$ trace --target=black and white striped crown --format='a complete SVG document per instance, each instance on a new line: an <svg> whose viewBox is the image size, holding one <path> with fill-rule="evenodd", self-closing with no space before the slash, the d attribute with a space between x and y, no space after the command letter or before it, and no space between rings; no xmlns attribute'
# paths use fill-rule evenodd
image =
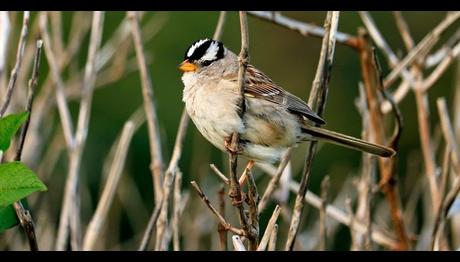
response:
<svg viewBox="0 0 460 262"><path fill-rule="evenodd" d="M202 39L193 43L188 49L185 54L184 60L195 61L208 64L212 62L220 59L224 57L224 47L222 43L211 39Z"/></svg>

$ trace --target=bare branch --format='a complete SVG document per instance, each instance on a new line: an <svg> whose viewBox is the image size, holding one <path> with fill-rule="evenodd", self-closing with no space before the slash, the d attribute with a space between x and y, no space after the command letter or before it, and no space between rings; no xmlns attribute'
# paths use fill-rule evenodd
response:
<svg viewBox="0 0 460 262"><path fill-rule="evenodd" d="M143 236L140 246L137 251L143 251L147 250L147 247L150 241L152 234L160 213L162 205L163 205L163 202L160 198L159 204L155 206L155 208L152 213Z"/></svg>
<svg viewBox="0 0 460 262"><path fill-rule="evenodd" d="M18 75L21 68L27 38L29 29L29 22L30 12L26 11L23 15L23 23L17 51L16 58L16 62L14 67L11 73L4 102L2 104L0 108L0 117L3 117L9 105L15 86Z"/></svg>
<svg viewBox="0 0 460 262"><path fill-rule="evenodd" d="M174 189L174 206L172 222L173 230L173 250L175 251L179 251L180 249L180 244L179 239L180 235L179 231L180 219L181 207L182 197L181 192L182 176L182 172L178 171L177 172L175 176Z"/></svg>
<svg viewBox="0 0 460 262"><path fill-rule="evenodd" d="M163 160L159 130L158 119L155 106L154 97L154 93L151 79L146 62L141 32L138 20L138 15L136 11L131 11L127 13L131 24L131 31L133 39L140 72L142 81L142 91L144 103L144 108L147 119L151 159L151 163L150 168L152 172L155 196L155 202L157 206L162 196Z"/></svg>
<svg viewBox="0 0 460 262"><path fill-rule="evenodd" d="M385 40L379 31L375 23L369 13L365 11L360 11L359 14L369 33L372 38L377 46L381 49L386 56L389 62L390 67L394 68L399 62L399 60L395 54ZM410 85L414 86L415 82L411 74L404 67L400 73L404 80L410 83Z"/></svg>
<svg viewBox="0 0 460 262"><path fill-rule="evenodd" d="M139 123L144 121L144 115L137 110L124 125L116 148L115 155L112 161L106 182L95 212L88 225L83 242L83 250L93 250L101 232L102 227L107 218L109 210L112 205L125 163L130 143L135 131L139 127Z"/></svg>
<svg viewBox="0 0 460 262"><path fill-rule="evenodd" d="M53 80L55 83L55 91L58 108L59 113L62 124L61 124L63 131L66 143L68 148L72 147L74 142L73 137L73 126L72 121L69 110L64 93L64 83L60 75L60 69L55 56L53 50L47 27L47 13L43 11L40 15L40 27L43 39L44 45L45 53Z"/></svg>
<svg viewBox="0 0 460 262"><path fill-rule="evenodd" d="M34 60L32 76L29 81L28 90L28 96L27 101L26 110L29 114L27 119L21 130L20 136L18 144L18 149L16 154L15 161L21 161L22 151L25 139L26 139L28 128L30 121L32 110L33 101L36 88L38 84L38 80L42 47L43 43L42 40L38 40L36 46L35 56ZM19 219L21 225L25 232L29 242L30 250L33 251L39 251L38 246L36 238L35 228L34 223L29 211L25 209L20 201L16 201L13 206Z"/></svg>
<svg viewBox="0 0 460 262"><path fill-rule="evenodd" d="M457 20L460 16L460 12L454 12L446 17L443 21L439 24L418 43L406 56L401 62L396 65L391 73L385 78L384 83L384 89L388 88L396 79L397 77L403 69L410 65L420 57L425 55L434 45L449 26Z"/></svg>
<svg viewBox="0 0 460 262"><path fill-rule="evenodd" d="M328 199L328 192L330 184L330 180L329 176L325 176L321 184L321 196L320 217L320 231L319 229L320 237L320 245L319 250L321 251L325 251L327 246L327 238L326 217L326 210Z"/></svg>
<svg viewBox="0 0 460 262"><path fill-rule="evenodd" d="M452 164L456 173L460 176L460 151L456 141L452 125L449 117L445 98L442 97L437 99L437 105L442 129L444 137L449 147L449 151L451 151L451 158Z"/></svg>
<svg viewBox="0 0 460 262"><path fill-rule="evenodd" d="M399 11L393 11L392 13L394 17L399 31L408 51L415 45L410 33L409 27L401 12Z"/></svg>
<svg viewBox="0 0 460 262"><path fill-rule="evenodd" d="M263 251L265 250L270 239L273 233L276 222L280 213L281 209L279 205L277 205L274 210L270 219L268 223L263 236L261 240L257 249L257 251Z"/></svg>
<svg viewBox="0 0 460 262"><path fill-rule="evenodd" d="M237 208L240 223L250 242L250 251L254 247L256 247L256 240L254 236L251 232L251 229L246 217L244 210L241 190L237 175L237 152L239 148L239 132L234 132L231 137L231 141L229 155L230 179L230 186L229 195L232 200L232 204ZM239 56L238 86L240 100L238 104L239 111L238 113L240 118L243 118L245 110L244 87L246 69L249 62L249 40L247 16L245 11L240 11L239 14L240 20L241 42L241 50Z"/></svg>
<svg viewBox="0 0 460 262"><path fill-rule="evenodd" d="M391 249L395 249L398 243L395 239L386 232L379 230L377 226L373 225L372 230L372 239L377 243ZM336 220L342 224L349 226L351 225L350 214L348 214L342 210L334 206L335 205L328 204L326 208L326 214ZM314 207L319 209L321 205L321 198L316 195L310 191L307 191L304 198L305 203L309 204ZM353 226L357 233L365 234L367 229L366 225L355 220ZM298 182L293 181L289 181L286 186L288 186L291 192L298 193L300 187ZM266 166L260 165L269 175L274 176L276 171L275 172L276 168L263 168ZM285 181L280 181L282 185Z"/></svg>
<svg viewBox="0 0 460 262"><path fill-rule="evenodd" d="M291 148L286 151L282 157L281 161L276 172L276 175L272 178L267 186L258 206L259 214L264 210L268 201L268 200L275 188L278 184L282 174L284 170L289 162L291 153L292 152L292 148Z"/></svg>
<svg viewBox="0 0 460 262"><path fill-rule="evenodd" d="M338 11L329 11L324 24L325 32L321 49L320 57L316 73L308 103L310 107L317 112L320 117L323 113L325 106L330 75L335 47L337 27L338 27L339 13ZM301 216L304 204L305 193L307 192L309 177L313 160L316 150L317 142L313 141L309 144L307 151L306 158L299 191L298 191L292 216L288 236L285 247L285 250L293 250L295 241L299 228Z"/></svg>
<svg viewBox="0 0 460 262"><path fill-rule="evenodd" d="M275 251L276 247L277 238L278 230L278 224L275 224L271 233L270 236L268 247L268 251Z"/></svg>
<svg viewBox="0 0 460 262"><path fill-rule="evenodd" d="M219 236L219 240L221 251L226 251L228 250L227 237L227 231L225 228L225 226L220 223L219 223L217 228ZM223 185L222 184L221 188L218 193L219 199L219 211L221 215L225 218L225 186Z"/></svg>
<svg viewBox="0 0 460 262"><path fill-rule="evenodd" d="M442 61L434 70L424 81L421 85L420 88L421 88L423 92L427 92L429 88L435 84L438 79L442 76L449 67L450 65L460 53L460 43L459 41L452 49L447 52L443 60Z"/></svg>
<svg viewBox="0 0 460 262"><path fill-rule="evenodd" d="M218 219L221 225L222 224L225 228L225 229L230 231L238 235L247 237L246 233L244 230L233 227L230 223L228 223L225 219L217 210L211 203L209 200L195 181L190 182L194 188L195 189L202 200L212 212Z"/></svg>
<svg viewBox="0 0 460 262"><path fill-rule="evenodd" d="M210 164L211 169L212 169L217 176L226 184L228 185L230 183L228 178L213 164Z"/></svg>
<svg viewBox="0 0 460 262"><path fill-rule="evenodd" d="M248 14L257 18L271 22L276 25L280 26L285 27L291 30L299 33L303 36L311 36L321 38L323 38L325 34L325 30L323 27L312 24L302 22L283 16L280 12L260 11L248 11ZM338 43L347 45L353 48L357 47L356 37L342 32L336 32L336 40Z"/></svg>

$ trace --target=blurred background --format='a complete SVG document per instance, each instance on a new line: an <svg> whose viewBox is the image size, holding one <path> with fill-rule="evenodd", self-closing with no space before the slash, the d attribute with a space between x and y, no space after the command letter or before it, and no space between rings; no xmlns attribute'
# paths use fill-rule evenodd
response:
<svg viewBox="0 0 460 262"><path fill-rule="evenodd" d="M87 140L80 169L81 217L83 233L92 217L102 191L107 171L106 162L112 147L127 120L143 103L141 84L131 37L129 33L102 68L97 76ZM165 168L170 159L183 107L181 73L176 69L189 45L200 38L212 37L219 15L219 11L193 12L144 12L141 23L145 49L153 86ZM95 249L104 250L137 250L154 205L147 126L145 122L134 135L130 144L117 193ZM39 246L44 250L53 249L68 169L68 160L53 91L44 109L42 119L27 137L23 160L44 180L49 192L36 193L30 197L31 208L37 227ZM189 193L180 220L180 242L182 250L219 250L217 220L199 198L190 185L191 180L197 181L211 201L217 205L221 181L208 166L212 162L224 173L228 174L228 157L208 143L190 122L179 165L183 175L182 190ZM249 15L250 63L264 72L285 89L303 99L307 100L317 66L322 38L302 36L298 33ZM404 127L399 145L397 168L397 181L403 209L413 204L414 215L407 220L409 235L415 239L422 232L424 213L424 176L414 95L411 91L399 105L404 121ZM362 119L354 103L359 95L358 83L362 80L359 57L352 48L337 43L324 118L328 129L361 138ZM341 147L320 143L311 174L309 190L319 195L321 181L328 174L330 178L329 200L346 212L345 197L355 198L357 193L352 180L361 174L362 153ZM431 133L438 144L441 136L435 98L444 96L453 111L453 98L460 87L457 73L459 64L455 62L431 89L428 98L431 115ZM52 39L57 54L62 51L59 40L67 47L77 20L85 29L90 26L91 12L49 12L50 34L62 36L61 40ZM89 30L85 30L74 56L62 72L65 88L78 97L80 76L75 72L83 72L88 50ZM314 250L318 248L318 209L306 205L295 250ZM446 12L402 12L407 21L416 44L446 16ZM401 60L407 53L391 12L370 12L382 34ZM348 227L329 220L327 250L350 250L351 239ZM237 54L241 46L238 12L228 12L221 41ZM6 77L13 66L22 20L22 12L8 12L11 25L6 70L2 72ZM392 226L382 192L374 194L373 221L391 234ZM28 249L21 228L16 227L0 234L0 249ZM105 12L102 47L112 38L126 16L125 12ZM24 63L10 112L20 111L25 102L26 84L30 74L31 64ZM280 219L278 241L280 249L284 246L295 196L291 191L285 201ZM344 11L340 13L339 31L354 35L363 24L357 12ZM322 26L327 12L300 12L281 12L289 18ZM292 156L292 180L300 181L306 147L303 143L294 149ZM38 35L38 12L31 12L30 29L26 54L33 55L34 41ZM48 61L43 55L36 104L45 100L43 87L49 73ZM259 168L255 168L254 173L259 192L263 191L270 178ZM262 233L275 205L273 198L261 216ZM78 117L79 99L68 99L74 126ZM459 27L458 20L446 33L433 50L437 50ZM238 225L234 210L227 199L227 217L232 224ZM386 58L377 50L384 76L390 72ZM393 92L400 83L399 79L389 90ZM388 249L375 243L373 249ZM412 204L409 200L415 197L420 200ZM240 163L239 168L245 165L244 158ZM422 192L414 193L414 187ZM435 160L441 164L440 156Z"/></svg>

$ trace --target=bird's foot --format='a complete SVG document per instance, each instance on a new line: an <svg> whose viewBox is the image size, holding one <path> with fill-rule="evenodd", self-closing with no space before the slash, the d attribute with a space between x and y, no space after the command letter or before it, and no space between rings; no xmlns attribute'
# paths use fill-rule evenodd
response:
<svg viewBox="0 0 460 262"><path fill-rule="evenodd" d="M242 144L238 144L237 148L235 150L232 145L233 136L231 134L230 136L224 139L224 145L227 151L231 153L231 154L235 154L237 155L242 154L244 150L243 146L240 145Z"/></svg>

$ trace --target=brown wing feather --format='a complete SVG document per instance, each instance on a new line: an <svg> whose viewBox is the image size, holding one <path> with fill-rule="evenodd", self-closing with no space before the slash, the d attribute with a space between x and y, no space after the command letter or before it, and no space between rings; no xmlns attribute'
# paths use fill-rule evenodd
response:
<svg viewBox="0 0 460 262"><path fill-rule="evenodd" d="M325 121L314 112L310 108L304 101L292 94L284 90L279 86L274 83L271 79L262 72L254 67L248 64L247 70L245 82L246 82L245 88L245 92L253 96L275 103L286 106L291 113L298 114L302 115L318 124L324 125Z"/></svg>

